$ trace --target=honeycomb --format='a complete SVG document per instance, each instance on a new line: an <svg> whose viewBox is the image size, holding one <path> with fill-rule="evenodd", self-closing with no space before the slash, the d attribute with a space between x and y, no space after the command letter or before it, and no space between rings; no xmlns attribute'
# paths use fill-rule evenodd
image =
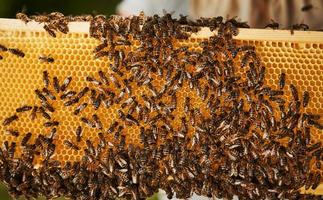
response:
<svg viewBox="0 0 323 200"><path fill-rule="evenodd" d="M23 50L27 56L21 58L6 52L0 52L4 59L0 61L0 122L15 113L15 109L24 105L39 105L39 100L35 95L33 90L43 88L42 72L47 70L51 79L56 75L61 83L68 75L73 77L69 90L79 91L86 86L96 87L85 81L86 76L98 77L98 71L102 70L109 74L114 73L107 67L107 59L94 59L93 50L100 42L88 35L88 23L75 23L71 25L69 34L58 33L56 38L49 37L39 24L33 23L26 25L17 20L0 20L0 44L13 48L17 48ZM268 84L277 88L279 75L284 71L287 75L286 85L293 83L300 92L306 91L310 92L311 100L305 111L323 115L323 32L317 37L317 33L313 33L316 37L312 37L307 33L305 40L299 39L305 36L296 31L295 36L285 40L290 33L282 31L264 31L264 35L253 37L256 30L241 30L240 34L235 38L238 44L244 44L255 45L257 53L266 67L267 72L266 79ZM98 142L98 132L82 124L80 117L72 114L76 106L65 107L60 100L52 102L56 110L51 118L60 122L55 142L57 147L53 158L62 161L79 161L83 155L82 149L86 147L85 141L89 139ZM5 128L0 125L0 142L14 140L19 143L27 132L33 132L32 140L39 134L49 134L50 129L43 126L45 119L40 117L31 122L27 113L20 113L19 120L12 123L13 127L17 127L20 134L17 138L5 133ZM121 105L114 105L107 109L102 108L95 110L88 106L82 116L91 118L93 111L97 114L101 120L104 127L108 127L118 118L117 111ZM192 105L201 108L203 114L206 114L206 104L193 92L189 90L186 84L183 89L177 93L179 110L183 110L185 96L190 96ZM79 145L81 150L77 151L66 147L63 143L64 140L75 141L75 130L81 124L83 128L83 138ZM187 45L193 49L197 47L197 43L211 35L204 31L186 41L174 41L178 45ZM135 125L130 128L125 129L123 133L126 137L126 143L139 143L139 127ZM132 84L132 93L138 97L149 92L148 88L138 89ZM312 130L313 142L323 141L322 131ZM50 55L55 59L54 63L46 63L39 60L39 55ZM159 89L163 80L155 76L154 86ZM174 127L178 127L182 124L178 119L171 123ZM319 187L314 193L323 194L323 190ZM113 137L109 134L106 139L113 141ZM186 114L174 112L176 115L183 116ZM289 93L285 93L285 98L289 98ZM271 34L277 34L276 38Z"/></svg>

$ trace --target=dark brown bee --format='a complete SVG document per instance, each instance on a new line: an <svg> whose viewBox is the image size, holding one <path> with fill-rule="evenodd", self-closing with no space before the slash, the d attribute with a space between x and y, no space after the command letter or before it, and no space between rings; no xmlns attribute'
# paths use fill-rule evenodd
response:
<svg viewBox="0 0 323 200"><path fill-rule="evenodd" d="M109 82L103 71L98 71L98 74L100 78L104 85L105 83L107 85Z"/></svg>
<svg viewBox="0 0 323 200"><path fill-rule="evenodd" d="M73 98L68 101L64 102L64 106L71 106L79 102L79 99L77 98Z"/></svg>
<svg viewBox="0 0 323 200"><path fill-rule="evenodd" d="M54 112L55 110L53 106L46 101L43 101L42 103L42 107L50 112Z"/></svg>
<svg viewBox="0 0 323 200"><path fill-rule="evenodd" d="M70 148L77 151L81 149L75 144L68 140L64 140L63 144L64 142L64 146L65 145L69 148Z"/></svg>
<svg viewBox="0 0 323 200"><path fill-rule="evenodd" d="M308 4L304 5L301 9L301 11L306 12L304 11L308 11L312 9L313 9L313 5L311 4Z"/></svg>
<svg viewBox="0 0 323 200"><path fill-rule="evenodd" d="M13 115L7 118L5 118L2 124L4 126L6 126L17 120L18 120L18 116L16 115L17 114Z"/></svg>
<svg viewBox="0 0 323 200"><path fill-rule="evenodd" d="M303 106L304 108L307 107L308 104L310 99L310 96L308 91L305 91L303 94Z"/></svg>
<svg viewBox="0 0 323 200"><path fill-rule="evenodd" d="M118 125L119 123L116 121L112 123L107 131L109 133L113 133L115 129Z"/></svg>
<svg viewBox="0 0 323 200"><path fill-rule="evenodd" d="M79 100L89 91L89 87L84 87L78 94L76 98Z"/></svg>
<svg viewBox="0 0 323 200"><path fill-rule="evenodd" d="M24 57L25 55L26 54L22 51L18 49L13 48L9 48L8 51L13 54L19 57Z"/></svg>
<svg viewBox="0 0 323 200"><path fill-rule="evenodd" d="M70 98L76 95L77 93L74 91L67 91L63 93L60 97L60 99L64 100L65 99Z"/></svg>
<svg viewBox="0 0 323 200"><path fill-rule="evenodd" d="M21 113L19 112L24 112L28 111L32 109L32 106L25 105L16 109L16 112Z"/></svg>
<svg viewBox="0 0 323 200"><path fill-rule="evenodd" d="M290 84L290 90L293 97L294 101L298 101L299 99L298 92L296 88L293 84Z"/></svg>
<svg viewBox="0 0 323 200"><path fill-rule="evenodd" d="M59 81L57 77L53 77L53 86L57 94L58 92L59 94L60 88Z"/></svg>
<svg viewBox="0 0 323 200"><path fill-rule="evenodd" d="M43 82L45 86L45 88L49 88L48 87L50 83L49 76L47 71L43 71Z"/></svg>
<svg viewBox="0 0 323 200"><path fill-rule="evenodd" d="M95 53L99 52L108 46L108 44L106 40L104 40L103 43L99 44L101 45L96 46L94 50L93 49L93 53Z"/></svg>
<svg viewBox="0 0 323 200"><path fill-rule="evenodd" d="M49 114L47 113L43 107L39 107L40 112L45 119L50 120L51 118Z"/></svg>
<svg viewBox="0 0 323 200"><path fill-rule="evenodd" d="M295 24L291 26L291 34L293 35L294 34L294 30L301 30L305 31L309 29L309 26L303 23L299 23L301 24Z"/></svg>
<svg viewBox="0 0 323 200"><path fill-rule="evenodd" d="M318 186L320 184L321 178L320 172L318 172L314 175L313 180L313 181L311 189L315 190Z"/></svg>
<svg viewBox="0 0 323 200"><path fill-rule="evenodd" d="M52 37L56 38L56 33L51 29L53 28L48 25L44 25L43 27L48 34Z"/></svg>
<svg viewBox="0 0 323 200"><path fill-rule="evenodd" d="M81 141L82 133L82 127L80 126L79 125L76 129L75 133L76 135L76 141L79 142Z"/></svg>
<svg viewBox="0 0 323 200"><path fill-rule="evenodd" d="M38 106L33 106L33 108L30 115L30 119L33 120L35 119L37 114L38 108Z"/></svg>
<svg viewBox="0 0 323 200"><path fill-rule="evenodd" d="M63 93L65 91L71 82L72 81L72 77L70 76L69 76L65 78L61 86L60 85L60 89Z"/></svg>
<svg viewBox="0 0 323 200"><path fill-rule="evenodd" d="M279 77L279 87L282 91L283 90L285 85L286 79L286 74L285 73L281 73Z"/></svg>
<svg viewBox="0 0 323 200"><path fill-rule="evenodd" d="M30 139L32 135L31 131L30 133L29 131L23 138L21 141L21 146L27 146L27 144Z"/></svg>
<svg viewBox="0 0 323 200"><path fill-rule="evenodd" d="M109 77L111 81L115 86L116 88L120 89L121 87L121 86L117 79L112 75L109 76Z"/></svg>
<svg viewBox="0 0 323 200"><path fill-rule="evenodd" d="M7 51L8 50L6 46L5 48L5 46L0 44L0 51Z"/></svg>
<svg viewBox="0 0 323 200"><path fill-rule="evenodd" d="M57 121L48 121L50 122L46 122L42 125L44 125L44 127L48 127L57 126L59 125L59 122Z"/></svg>
<svg viewBox="0 0 323 200"><path fill-rule="evenodd" d="M9 129L5 131L7 132L6 133L13 136L18 137L19 136L19 132L17 130Z"/></svg>
<svg viewBox="0 0 323 200"><path fill-rule="evenodd" d="M56 98L53 94L52 91L48 90L50 89L44 88L43 87L42 91L45 96L52 100L56 100Z"/></svg>
<svg viewBox="0 0 323 200"><path fill-rule="evenodd" d="M276 30L274 29L279 29L279 23L278 23L271 19L271 23L267 24L264 28L268 28L268 27L273 29Z"/></svg>
<svg viewBox="0 0 323 200"><path fill-rule="evenodd" d="M84 117L81 117L81 121L91 128L95 128L96 126L97 125L90 120Z"/></svg>
<svg viewBox="0 0 323 200"><path fill-rule="evenodd" d="M96 53L94 57L96 59L103 57L107 57L111 54L110 53L109 51L100 51Z"/></svg>
<svg viewBox="0 0 323 200"><path fill-rule="evenodd" d="M36 89L35 92L36 96L42 101L47 101L46 97L42 94L40 90Z"/></svg>
<svg viewBox="0 0 323 200"><path fill-rule="evenodd" d="M102 129L103 127L102 128L102 123L98 116L97 116L95 113L92 117L94 121L95 125L97 129Z"/></svg>
<svg viewBox="0 0 323 200"><path fill-rule="evenodd" d="M73 114L76 115L77 115L81 112L86 108L88 104L87 103L83 103L81 104L74 110Z"/></svg>
<svg viewBox="0 0 323 200"><path fill-rule="evenodd" d="M16 143L14 142L12 142L9 148L8 152L9 158L13 159L14 158L14 154L16 150Z"/></svg>
<svg viewBox="0 0 323 200"><path fill-rule="evenodd" d="M42 55L38 57L40 58L39 59L41 62L52 63L54 62L54 58L48 56Z"/></svg>
<svg viewBox="0 0 323 200"><path fill-rule="evenodd" d="M97 85L101 85L102 83L92 77L88 76L86 77L86 81L87 81L93 84Z"/></svg>

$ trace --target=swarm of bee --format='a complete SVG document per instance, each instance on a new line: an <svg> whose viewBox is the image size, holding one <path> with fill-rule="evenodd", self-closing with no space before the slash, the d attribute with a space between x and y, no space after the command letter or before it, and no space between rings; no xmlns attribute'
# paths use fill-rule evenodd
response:
<svg viewBox="0 0 323 200"><path fill-rule="evenodd" d="M15 197L22 195L28 198L42 196L49 198L64 196L74 199L114 199L118 197L129 199L144 199L161 189L165 190L168 198L188 198L194 193L202 196L232 199L235 194L241 199L312 199L317 197L298 194L301 187L316 189L322 179L320 173L310 171L310 163L315 163L317 168L321 169L322 153L321 143L311 143L311 128L322 129L319 115L303 112L310 100L309 92L300 93L293 84L284 86L288 74L282 73L275 89L265 85L265 69L253 46L243 45L239 46L233 38L241 27L248 28L247 24L234 18L225 20L221 17L192 21L183 16L176 20L168 13L161 17L156 15L149 17L142 14L126 18L115 16L107 18L103 15L67 17L59 13L52 13L48 15L29 17L20 13L19 18L27 23L32 20L44 23L44 28L50 36L56 37L56 31L68 33L68 21L90 21L90 35L102 42L93 51L95 60L107 57L111 62L107 66L114 72L110 74L98 70L97 77L89 76L83 77L88 85L79 91L68 90L73 77L67 77L62 81L43 71L43 89L35 89L35 94L39 100L39 105L25 105L16 109L15 114L6 118L2 123L13 137L24 136L20 144L4 141L0 153L0 178L8 187L11 194ZM75 140L65 140L63 145L76 151L84 151L84 157L78 162L67 162L63 164L52 158L56 148L55 139L60 123L50 117L55 111L52 101L62 101L65 107L74 107L73 115L79 115L82 126L75 127ZM33 133L20 133L10 125L22 115L28 113L31 121L40 116L48 120L43 125L51 129L48 135L39 134L34 142L30 142ZM191 33L199 31L200 27L208 27L212 30L217 30L217 34L199 43L200 50L193 50L184 45L174 46L174 40L187 40ZM82 116L83 111L91 105L95 110L108 108L113 105L118 105L117 118L107 127L96 113L92 113L90 118ZM206 104L206 112L194 105L193 100L189 95L180 100L177 95L184 86L194 92ZM135 127L140 127L140 145L127 144L123 130ZM86 148L82 149L77 145L82 139L84 125L97 131L97 146L92 140L86 140ZM133 87L145 87L150 92L146 94L136 94ZM136 40L141 44L130 51L124 50ZM291 93L291 100L281 98L285 93ZM18 146L23 150L20 156L14 155ZM34 166L35 158L42 158L39 166ZM180 127L173 126L172 121L180 121ZM110 141L106 139L106 135L113 135L114 140ZM163 80L163 84L157 86L157 80ZM180 109L185 115L175 115Z"/></svg>

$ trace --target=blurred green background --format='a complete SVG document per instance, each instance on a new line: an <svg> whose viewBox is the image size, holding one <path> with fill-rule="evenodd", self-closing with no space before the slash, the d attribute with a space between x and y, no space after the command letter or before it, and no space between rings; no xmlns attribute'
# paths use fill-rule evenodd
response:
<svg viewBox="0 0 323 200"><path fill-rule="evenodd" d="M110 15L115 13L116 7L121 0L58 0L0 0L0 18L15 18L16 13L23 11L29 15L37 14L48 13L55 11L59 11L66 15L96 14L101 14ZM12 199L9 195L4 185L0 183L0 200L10 200ZM155 195L149 200L156 200L159 198ZM65 198L57 198L57 200L62 200ZM44 199L43 197L38 199ZM22 200L24 198L19 198Z"/></svg>

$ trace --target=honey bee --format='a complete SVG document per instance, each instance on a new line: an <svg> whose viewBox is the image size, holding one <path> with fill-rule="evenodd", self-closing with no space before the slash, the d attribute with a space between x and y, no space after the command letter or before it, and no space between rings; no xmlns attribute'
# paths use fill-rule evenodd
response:
<svg viewBox="0 0 323 200"><path fill-rule="evenodd" d="M94 59L98 59L102 57L107 57L111 54L110 53L109 51L100 51L96 53L94 57Z"/></svg>
<svg viewBox="0 0 323 200"><path fill-rule="evenodd" d="M109 77L111 81L115 86L116 88L120 89L121 87L121 86L117 79L112 75L109 76Z"/></svg>
<svg viewBox="0 0 323 200"><path fill-rule="evenodd" d="M29 131L23 138L21 141L21 146L27 146L27 144L30 139L32 135L31 131L30 133Z"/></svg>
<svg viewBox="0 0 323 200"><path fill-rule="evenodd" d="M79 100L76 96L76 98L73 98L65 102L64 101L64 106L71 106L79 102Z"/></svg>
<svg viewBox="0 0 323 200"><path fill-rule="evenodd" d="M279 87L282 91L283 90L285 85L286 75L285 73L281 73L279 77Z"/></svg>
<svg viewBox="0 0 323 200"><path fill-rule="evenodd" d="M16 115L17 114L13 115L7 118L5 118L2 124L4 126L6 126L17 120L18 120L18 116Z"/></svg>
<svg viewBox="0 0 323 200"><path fill-rule="evenodd" d="M54 62L54 58L48 56L42 55L38 57L40 58L39 59L41 62L52 63Z"/></svg>
<svg viewBox="0 0 323 200"><path fill-rule="evenodd" d="M113 133L115 129L115 128L120 124L116 121L112 123L107 131L109 133Z"/></svg>
<svg viewBox="0 0 323 200"><path fill-rule="evenodd" d="M81 119L81 121L91 128L95 128L96 126L97 125L90 120L84 117L79 118Z"/></svg>
<svg viewBox="0 0 323 200"><path fill-rule="evenodd" d="M313 180L311 189L315 190L318 186L319 185L321 180L321 176L320 172L316 172L316 173L313 178L312 180Z"/></svg>
<svg viewBox="0 0 323 200"><path fill-rule="evenodd" d="M92 117L94 121L95 125L97 129L102 129L103 127L102 128L102 123L98 116L97 116L95 113Z"/></svg>
<svg viewBox="0 0 323 200"><path fill-rule="evenodd" d="M308 91L305 91L303 94L303 106L304 108L307 107L308 104L310 99L310 96Z"/></svg>
<svg viewBox="0 0 323 200"><path fill-rule="evenodd" d="M267 24L264 28L269 28L267 27L274 29L274 30L279 29L279 23L278 23L271 19L271 23Z"/></svg>
<svg viewBox="0 0 323 200"><path fill-rule="evenodd" d="M103 71L99 70L101 71L98 71L98 74L100 78L103 83L103 84L107 85L109 82Z"/></svg>
<svg viewBox="0 0 323 200"><path fill-rule="evenodd" d="M61 100L66 100L64 99L70 98L76 95L77 93L74 91L67 91L63 93L60 97Z"/></svg>
<svg viewBox="0 0 323 200"><path fill-rule="evenodd" d="M99 81L93 78L94 77L87 76L86 78L86 82L87 81L93 84L97 85L101 85L102 83Z"/></svg>
<svg viewBox="0 0 323 200"><path fill-rule="evenodd" d="M19 57L25 57L25 53L23 51L16 48L9 48L8 51L13 54Z"/></svg>
<svg viewBox="0 0 323 200"><path fill-rule="evenodd" d="M295 24L291 25L291 35L295 34L294 33L294 30L301 30L305 31L309 29L309 26L303 23L299 23L301 24Z"/></svg>
<svg viewBox="0 0 323 200"><path fill-rule="evenodd" d="M88 104L87 103L83 103L81 104L74 110L73 114L76 115L77 115L81 112L86 108Z"/></svg>
<svg viewBox="0 0 323 200"><path fill-rule="evenodd" d="M24 13L17 13L16 16L16 18L21 20L22 21L26 24L32 20Z"/></svg>
<svg viewBox="0 0 323 200"><path fill-rule="evenodd" d="M0 51L7 51L8 50L6 46L5 48L5 46L0 44Z"/></svg>
<svg viewBox="0 0 323 200"><path fill-rule="evenodd" d="M37 114L38 108L38 106L33 106L33 108L30 115L30 119L33 120L35 119Z"/></svg>
<svg viewBox="0 0 323 200"><path fill-rule="evenodd" d="M67 145L67 147L77 151L81 149L77 146L77 145L72 142L68 140L64 140L64 142L63 142L66 147Z"/></svg>
<svg viewBox="0 0 323 200"><path fill-rule="evenodd" d="M80 100L89 90L89 87L84 87L78 94L76 98L76 99Z"/></svg>
<svg viewBox="0 0 323 200"><path fill-rule="evenodd" d="M19 134L18 130L17 130L10 129L6 130L6 133L15 137L18 137L19 135Z"/></svg>
<svg viewBox="0 0 323 200"><path fill-rule="evenodd" d="M79 125L76 129L75 133L76 135L76 141L79 142L81 141L82 133L82 127L80 126Z"/></svg>
<svg viewBox="0 0 323 200"><path fill-rule="evenodd" d="M32 109L32 106L24 105L24 106L17 108L16 111L17 112L19 113L28 111Z"/></svg>
<svg viewBox="0 0 323 200"><path fill-rule="evenodd" d="M54 112L55 111L54 107L47 102L42 102L42 107L50 112Z"/></svg>
<svg viewBox="0 0 323 200"><path fill-rule="evenodd" d="M58 92L59 94L60 88L59 81L57 77L53 77L53 86L57 94Z"/></svg>
<svg viewBox="0 0 323 200"><path fill-rule="evenodd" d="M51 28L50 26L45 24L43 27L45 30L51 37L56 38L56 33L52 30L52 26Z"/></svg>
<svg viewBox="0 0 323 200"><path fill-rule="evenodd" d="M301 9L301 11L305 12L310 10L313 9L313 5L311 4L308 4L304 5Z"/></svg>
<svg viewBox="0 0 323 200"><path fill-rule="evenodd" d="M71 82L72 81L72 77L70 76L69 76L65 78L61 86L60 85L60 89L63 93L65 91Z"/></svg>
<svg viewBox="0 0 323 200"><path fill-rule="evenodd" d="M44 125L43 123L44 127L48 127L57 126L59 125L59 122L57 121L47 121L49 122L45 122Z"/></svg>
<svg viewBox="0 0 323 200"><path fill-rule="evenodd" d="M96 46L94 50L93 49L93 53L98 53L99 52L108 46L108 44L106 40L104 40L100 45Z"/></svg>
<svg viewBox="0 0 323 200"><path fill-rule="evenodd" d="M45 119L50 120L51 118L49 114L47 113L43 107L39 107L39 109L42 115Z"/></svg>
<svg viewBox="0 0 323 200"><path fill-rule="evenodd" d="M293 84L290 84L290 90L293 97L294 101L298 101L299 100L298 93L297 89L296 88Z"/></svg>

